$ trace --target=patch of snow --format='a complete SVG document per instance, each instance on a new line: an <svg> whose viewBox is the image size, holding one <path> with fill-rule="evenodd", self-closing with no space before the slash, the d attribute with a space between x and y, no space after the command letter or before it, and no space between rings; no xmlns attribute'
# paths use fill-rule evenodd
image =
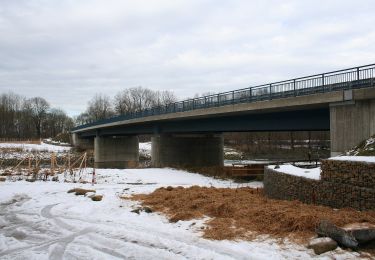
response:
<svg viewBox="0 0 375 260"><path fill-rule="evenodd" d="M151 142L141 142L143 143L139 143L139 153L142 155L146 157L151 157Z"/></svg>
<svg viewBox="0 0 375 260"><path fill-rule="evenodd" d="M303 177L311 179L319 180L320 178L320 174L321 170L320 167L309 169L300 168L292 165L280 165L279 168L274 168L277 166L275 165L269 165L268 168L281 173L297 176Z"/></svg>
<svg viewBox="0 0 375 260"><path fill-rule="evenodd" d="M203 220L180 221L172 224L162 214L142 212L138 214L130 212L139 202L119 198L119 196L140 193L147 193L161 186L198 185L221 187L234 187L238 185L230 181L220 180L188 172L169 169L128 169L124 170L104 169L97 169L98 183L94 187L88 184L45 182L7 182L0 184L0 201L1 223L8 226L0 230L0 259L165 259L317 259L329 259L335 257L343 259L355 259L359 254L355 252L347 252L340 249L317 257L303 246L287 241L283 244L268 238L256 239L252 241L222 241L208 240L201 237L201 229L196 227L204 226ZM104 196L102 201L94 202L84 196L76 196L66 191L76 187L94 189Z"/></svg>
<svg viewBox="0 0 375 260"><path fill-rule="evenodd" d="M338 156L336 157L332 157L328 159L331 160L348 161L366 162L373 163L375 163L375 156Z"/></svg>
<svg viewBox="0 0 375 260"><path fill-rule="evenodd" d="M234 164L245 164L243 165L250 164L263 164L276 163L276 161L272 161L265 159L258 159L256 160L224 160L224 166L232 166Z"/></svg>
<svg viewBox="0 0 375 260"><path fill-rule="evenodd" d="M19 148L29 152L32 151L38 151L57 152L65 152L70 150L72 148L70 147L61 146L48 144L42 142L39 146L39 144L32 144L12 143L0 143L0 148Z"/></svg>

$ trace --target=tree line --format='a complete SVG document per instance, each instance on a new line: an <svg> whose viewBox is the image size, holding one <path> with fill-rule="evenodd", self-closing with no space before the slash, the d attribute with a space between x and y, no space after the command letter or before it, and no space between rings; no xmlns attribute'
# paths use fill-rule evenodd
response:
<svg viewBox="0 0 375 260"><path fill-rule="evenodd" d="M0 138L13 138L26 139L37 138L54 137L60 133L66 133L73 127L74 123L72 119L61 109L55 108L51 108L50 104L45 99L41 97L26 98L20 95L11 92L4 94L0 94Z"/></svg>
<svg viewBox="0 0 375 260"><path fill-rule="evenodd" d="M124 115L130 113L135 112L154 107L167 105L176 102L177 99L174 93L170 91L155 91L147 88L139 87L135 87L119 91L112 99L108 96L103 94L96 94L88 103L86 110L74 119L76 125L80 125L115 116Z"/></svg>

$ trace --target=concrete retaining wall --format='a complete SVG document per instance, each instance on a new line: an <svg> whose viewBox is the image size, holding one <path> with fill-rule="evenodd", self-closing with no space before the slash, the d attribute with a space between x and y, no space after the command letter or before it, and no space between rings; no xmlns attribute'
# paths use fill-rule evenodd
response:
<svg viewBox="0 0 375 260"><path fill-rule="evenodd" d="M356 101L353 103L339 105L332 104L330 108L330 123L331 145L331 155L334 156L343 153L357 145L362 141L367 139L375 134L375 99L370 100ZM354 97L355 93L353 93Z"/></svg>
<svg viewBox="0 0 375 260"><path fill-rule="evenodd" d="M322 180L315 180L302 177L285 174L268 168L265 169L264 182L264 187L265 193L269 198L288 200L299 200L305 203L312 204L318 204L338 208L351 207L360 210L375 210L375 187L363 182L363 178L358 176L360 171L367 171L375 165L355 162L333 161L326 160L322 162ZM340 179L341 174L339 170L336 172L332 169L339 169L346 172L343 174L347 177ZM375 171L372 171L371 178L372 181L375 175ZM354 169L350 173L345 169ZM328 172L323 172L325 168Z"/></svg>

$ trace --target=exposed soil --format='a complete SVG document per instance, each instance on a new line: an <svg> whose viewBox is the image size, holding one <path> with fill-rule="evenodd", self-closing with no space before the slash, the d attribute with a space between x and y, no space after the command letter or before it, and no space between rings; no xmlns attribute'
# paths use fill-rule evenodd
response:
<svg viewBox="0 0 375 260"><path fill-rule="evenodd" d="M150 194L133 195L132 199L141 201L143 205L149 206L154 211L158 211L166 214L171 222L201 218L205 216L211 217L207 224L207 228L203 230L205 238L218 240L229 239L252 239L259 235L269 235L275 238L290 238L304 241L315 234L315 228L322 219L326 219L339 226L355 222L364 222L375 223L375 211L360 212L353 209L333 209L329 207L304 204L298 201L286 201L269 199L264 196L262 189L242 188L235 189L192 186L191 188L176 187L159 188Z"/></svg>

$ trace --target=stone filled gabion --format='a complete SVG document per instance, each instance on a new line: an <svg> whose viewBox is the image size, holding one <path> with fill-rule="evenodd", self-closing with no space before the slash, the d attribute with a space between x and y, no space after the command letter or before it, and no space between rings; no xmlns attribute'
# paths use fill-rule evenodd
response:
<svg viewBox="0 0 375 260"><path fill-rule="evenodd" d="M265 168L264 181L264 190L266 195L270 198L288 200L299 200L305 203L312 204L318 204L338 208L351 207L360 210L375 210L375 163L367 163L343 161L323 160L322 167L321 180L317 180L296 176L286 174L278 172L269 168Z"/></svg>
<svg viewBox="0 0 375 260"><path fill-rule="evenodd" d="M321 168L322 168L321 181L328 181L338 183L342 183L361 187L365 187L375 189L375 163L359 162L351 161L329 160L323 160Z"/></svg>

